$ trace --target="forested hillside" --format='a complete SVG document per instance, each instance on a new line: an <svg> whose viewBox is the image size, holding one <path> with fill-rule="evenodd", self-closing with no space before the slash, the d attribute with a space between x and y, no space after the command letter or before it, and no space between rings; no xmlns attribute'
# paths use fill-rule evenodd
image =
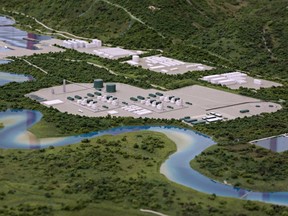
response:
<svg viewBox="0 0 288 216"><path fill-rule="evenodd" d="M216 55L231 62L237 68L249 71L255 74L273 78L287 79L287 72L285 67L288 62L287 50L288 46L288 8L288 2L284 0L271 1L267 0L205 0L201 1L191 0L147 0L143 1L133 0L78 0L70 1L48 0L32 0L28 1L20 0L0 2L0 7L7 10L21 12L35 17L47 25L56 29L68 31L77 35L93 38L97 37L115 45L122 45L137 48L170 48L171 44L177 45L194 46L206 51L212 55ZM33 25L26 19L21 15L17 15L17 22ZM181 52L181 46L174 46L175 50Z"/></svg>

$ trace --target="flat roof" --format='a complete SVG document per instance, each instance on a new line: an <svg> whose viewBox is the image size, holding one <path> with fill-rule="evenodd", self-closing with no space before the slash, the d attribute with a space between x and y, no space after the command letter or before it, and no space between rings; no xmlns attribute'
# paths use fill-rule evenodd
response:
<svg viewBox="0 0 288 216"><path fill-rule="evenodd" d="M46 101L42 102L42 104L50 106L65 103L61 100L58 99L54 100Z"/></svg>
<svg viewBox="0 0 288 216"><path fill-rule="evenodd" d="M191 63L185 62L175 59L159 55L154 55L156 56L150 56L142 58L139 59L139 62L135 62L131 60L125 62L127 63L134 66L141 66L142 68L150 70L156 72L170 74L183 74L190 71L201 71L210 70L214 68L200 63Z"/></svg>
<svg viewBox="0 0 288 216"><path fill-rule="evenodd" d="M108 54L112 56L124 56L128 55L126 56L132 55L135 53L129 50L126 50L118 47L114 47L112 48L100 48L96 50L106 53L104 54Z"/></svg>
<svg viewBox="0 0 288 216"><path fill-rule="evenodd" d="M200 119L208 113L213 111L223 115L223 118L232 119L240 117L256 115L265 112L275 112L282 108L279 104L261 101L261 100L230 93L225 91L217 90L197 85L169 91L161 91L154 89L143 89L125 84L120 83L116 83L117 93L106 93L104 87L102 91L102 95L110 95L118 98L119 102L117 106L112 105L112 103L104 102L97 99L97 96L92 98L99 101L96 104L99 109L98 111L94 111L90 108L81 106L81 104L77 104L77 100L73 101L66 100L68 96L73 97L79 94L82 98L87 97L87 93L92 93L96 91L93 87L92 83L79 84L70 84L66 85L66 93L63 92L63 86L59 86L53 87L54 91L54 94L52 94L51 88L42 89L38 91L30 93L36 95L49 101L54 100L61 100L65 103L53 105L54 107L62 112L65 112L93 117L108 115L108 111L115 111L119 112L112 115L117 116L131 116L137 118L142 116L150 118L173 119L171 118L179 119L189 115L192 118ZM154 93L159 92L164 94L165 97L170 96L180 97L183 101L183 105L178 106L170 101L163 102L163 109L157 109L157 107L150 105L148 107L145 103L141 103L141 100L135 101L130 100L131 97L143 96L147 100L150 93L156 94ZM132 105L137 106L143 111L136 112L137 110L130 109ZM243 109L249 109L250 113L239 113ZM150 98L160 102L160 95L155 98ZM79 108L83 110L83 113L79 113ZM186 102L192 103L192 105L186 104ZM104 109L103 106L109 107ZM123 109L126 105L127 109Z"/></svg>

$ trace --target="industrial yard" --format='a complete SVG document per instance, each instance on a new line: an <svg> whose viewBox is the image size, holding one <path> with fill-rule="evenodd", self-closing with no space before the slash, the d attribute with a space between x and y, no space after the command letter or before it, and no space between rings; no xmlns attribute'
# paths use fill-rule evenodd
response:
<svg viewBox="0 0 288 216"><path fill-rule="evenodd" d="M86 41L82 40L76 40L72 39L74 40L64 40L62 44L65 48L72 49L74 49L80 52L91 54L104 58L115 60L122 58L127 57L134 55L139 55L144 53L141 51L137 51L124 49L119 47L111 47L103 46L102 41L98 39L93 39L90 43Z"/></svg>
<svg viewBox="0 0 288 216"><path fill-rule="evenodd" d="M135 66L140 66L145 69L148 69L152 71L161 73L170 74L183 74L189 71L200 71L211 70L214 68L209 66L198 63L189 63L170 58L169 58L162 56L152 56L141 58L137 55L133 55L131 60L127 61L128 64Z"/></svg>
<svg viewBox="0 0 288 216"><path fill-rule="evenodd" d="M214 84L225 86L231 89L238 89L241 87L257 89L264 88L269 88L275 86L275 87L279 86L283 86L281 84L274 82L261 79L256 79L247 75L247 74L240 72L232 72L228 73L220 74L205 76L201 80Z"/></svg>
<svg viewBox="0 0 288 216"><path fill-rule="evenodd" d="M70 84L43 89L33 92L26 96L38 101L47 106L52 106L62 112L65 112L93 117L110 115L117 116L131 116L137 118L142 117L168 119L181 119L188 123L194 124L219 121L233 119L240 117L256 115L265 112L274 112L282 108L280 105L234 94L196 85L174 90L164 92L154 89L143 89L125 84L119 83L105 83L101 80L95 80L94 83L83 84L77 83Z"/></svg>

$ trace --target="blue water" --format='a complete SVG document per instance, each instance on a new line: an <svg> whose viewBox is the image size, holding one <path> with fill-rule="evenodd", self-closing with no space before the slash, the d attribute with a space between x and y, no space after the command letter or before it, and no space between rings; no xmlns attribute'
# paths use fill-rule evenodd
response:
<svg viewBox="0 0 288 216"><path fill-rule="evenodd" d="M7 64L12 61L8 60L4 60L0 59L0 64Z"/></svg>
<svg viewBox="0 0 288 216"><path fill-rule="evenodd" d="M51 39L51 37L47 36L43 36L32 33L29 33L25 31L20 30L10 25L14 23L9 19L5 17L0 17L0 41L3 41L10 45L12 45L18 47L25 48L31 50L35 50L38 48L34 45L39 41ZM35 41L25 40L22 38L29 38L37 40L38 41ZM6 50L1 50L4 51Z"/></svg>
<svg viewBox="0 0 288 216"><path fill-rule="evenodd" d="M168 179L174 182L204 193L213 194L220 196L251 200L283 205L288 205L288 192L255 192L223 184L215 181L199 173L191 168L189 163L195 156L199 154L207 148L215 144L210 138L194 131L175 127L140 126L122 127L75 136L66 137L55 140L37 139L30 136L30 137L24 139L21 135L30 127L40 121L43 115L38 111L26 110L17 111L9 110L5 112L0 112L0 121L8 123L3 129L0 129L0 148L33 149L46 148L49 146L60 146L72 144L80 142L83 138L91 138L108 134L115 135L127 132L148 130L153 131L163 132L171 134L180 134L190 139L185 139L185 143L179 143L184 146L178 149L176 153L172 154L162 165L160 169L164 168L162 172ZM8 120L14 120L12 122Z"/></svg>
<svg viewBox="0 0 288 216"><path fill-rule="evenodd" d="M5 24L6 26L15 24L15 22L13 20L6 17L0 16L0 25L4 26Z"/></svg>
<svg viewBox="0 0 288 216"><path fill-rule="evenodd" d="M0 72L0 86L2 86L11 82L22 82L29 81L33 80L33 77L28 75L29 76L25 75L17 74L2 72Z"/></svg>

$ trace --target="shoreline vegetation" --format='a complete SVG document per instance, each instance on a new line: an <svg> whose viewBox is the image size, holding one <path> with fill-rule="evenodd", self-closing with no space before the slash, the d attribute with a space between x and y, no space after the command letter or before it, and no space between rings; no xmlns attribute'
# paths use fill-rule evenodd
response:
<svg viewBox="0 0 288 216"><path fill-rule="evenodd" d="M190 163L194 169L216 180L255 190L287 190L288 162L287 152L274 153L247 143L251 140L287 132L288 122L287 51L287 33L283 27L287 25L286 1L280 1L276 4L267 0L260 2L255 0L238 3L230 1L224 5L222 0L214 8L205 1L186 1L172 6L170 1L160 0L155 7L161 9L154 11L147 10L146 2L120 0L117 2L166 36L166 40L158 36L156 32L145 28L139 23L132 22L127 14L102 1L94 6L88 1L81 1L81 8L78 2L60 5L56 2L48 11L46 0L40 6L46 10L38 10L34 0L24 3L19 0L16 9L36 17L43 17L43 22L54 28L67 30L75 34L103 39L105 42L130 48L163 48L163 55L191 62L209 62L220 69L202 73L188 73L184 75L169 76L134 68L116 61L105 60L68 50L61 54L55 53L22 57L50 72L45 76L19 58L6 65L0 65L0 70L32 75L37 80L30 83L13 83L0 87L0 110L4 111L10 108L39 110L44 116L40 123L31 128L39 137L78 134L124 125L150 124L188 126L176 120L159 120L124 118L88 118L61 113L55 109L44 107L36 102L24 97L24 95L42 88L58 85L66 78L77 82L90 82L96 77L113 82L127 82L138 87L149 88L156 81L168 89L197 84L225 90L229 89L208 84L197 80L201 76L239 69L245 71L249 71L249 75L282 83L282 87L256 90L242 88L233 92L239 94L274 102L280 103L283 109L275 113L256 116L219 123L192 128L212 137L218 144L206 150ZM142 183L147 177L146 167L136 173L129 181L116 178L113 173L104 173L102 178L102 170L95 172L91 182L81 177L90 174L85 157L89 158L94 162L93 166L100 168L97 164L102 153L108 158L110 154L106 147L97 150L97 163L89 156L95 155L91 146L85 147L81 143L77 146L33 151L0 150L0 169L7 178L1 177L0 182L4 186L0 194L0 198L8 204L1 205L0 214L39 215L52 215L55 211L60 215L90 215L98 209L100 215L141 215L145 214L128 208L137 204L140 199L129 200L129 205L121 203L122 198L116 197L125 191L131 184L135 186L132 191L134 196L142 192L141 188L151 187L152 195L160 196L149 201L155 210L163 208L163 213L174 214L169 208L176 209L183 215L229 215L233 214L238 216L251 215L288 215L287 207L208 196L166 181L162 178L159 182ZM14 15L17 21L16 25L22 28L29 25L35 29L40 27L21 14ZM120 74L116 78L105 70L89 66L86 61L96 62ZM66 195L66 202L57 194L59 188L63 189L63 182L71 187L72 193ZM57 182L52 182L53 177L52 169L55 161L63 170L58 169L55 175L61 179ZM8 180L12 175L6 166L11 161L11 170L18 171L12 183ZM15 2L8 1L2 4L9 9L14 8ZM86 196L90 187L98 189L96 194ZM66 13L68 5L70 9L69 17L65 16L59 24L59 17ZM15 206L13 201L16 196L24 204ZM79 59L83 61L73 63L62 59ZM173 192L177 190L178 197L171 203ZM71 154L80 161L67 161ZM35 174L36 178L35 182L25 175ZM82 159L85 163L84 168L76 166ZM94 177L100 175L100 180L96 178L96 183L104 187L97 188ZM39 202L27 201L27 193L32 201L41 198ZM50 197L59 200L58 204L52 203ZM46 182L41 179L42 175L46 178L51 177ZM108 191L109 200L102 196ZM132 159L131 164L138 164L139 161ZM120 184L120 192L113 187ZM102 27L94 30L95 23ZM100 10L95 17L93 10ZM95 20L88 19L92 13ZM106 17L107 12L115 17ZM39 170L36 166L43 166L43 170ZM101 33L101 28L109 31ZM212 19L208 14L215 14ZM98 190L102 191L99 199ZM174 15L167 17L168 12ZM161 207L156 205L165 202ZM58 154L61 150L66 154ZM76 164L69 167L70 162ZM140 183L135 177L142 179ZM191 25L191 19L196 21ZM156 201L161 196L161 202ZM129 171L125 168L121 172ZM29 183L23 185L24 180ZM83 15L79 18L80 11ZM168 192L163 190L168 187ZM273 52L267 52L267 48Z"/></svg>
<svg viewBox="0 0 288 216"><path fill-rule="evenodd" d="M268 215L285 212L285 207L255 202L218 197L201 193L171 182L159 173L160 166L170 154L176 151L176 145L165 135L161 133L146 131L132 132L114 136L108 135L89 140L85 139L80 143L67 146L37 150L18 150L0 149L0 164L1 184L0 195L1 201L0 214L7 215L37 215L41 216L60 215L88 215L92 213L99 215L146 215L139 210L148 209L170 215L204 215L231 215L232 210L235 215Z"/></svg>

